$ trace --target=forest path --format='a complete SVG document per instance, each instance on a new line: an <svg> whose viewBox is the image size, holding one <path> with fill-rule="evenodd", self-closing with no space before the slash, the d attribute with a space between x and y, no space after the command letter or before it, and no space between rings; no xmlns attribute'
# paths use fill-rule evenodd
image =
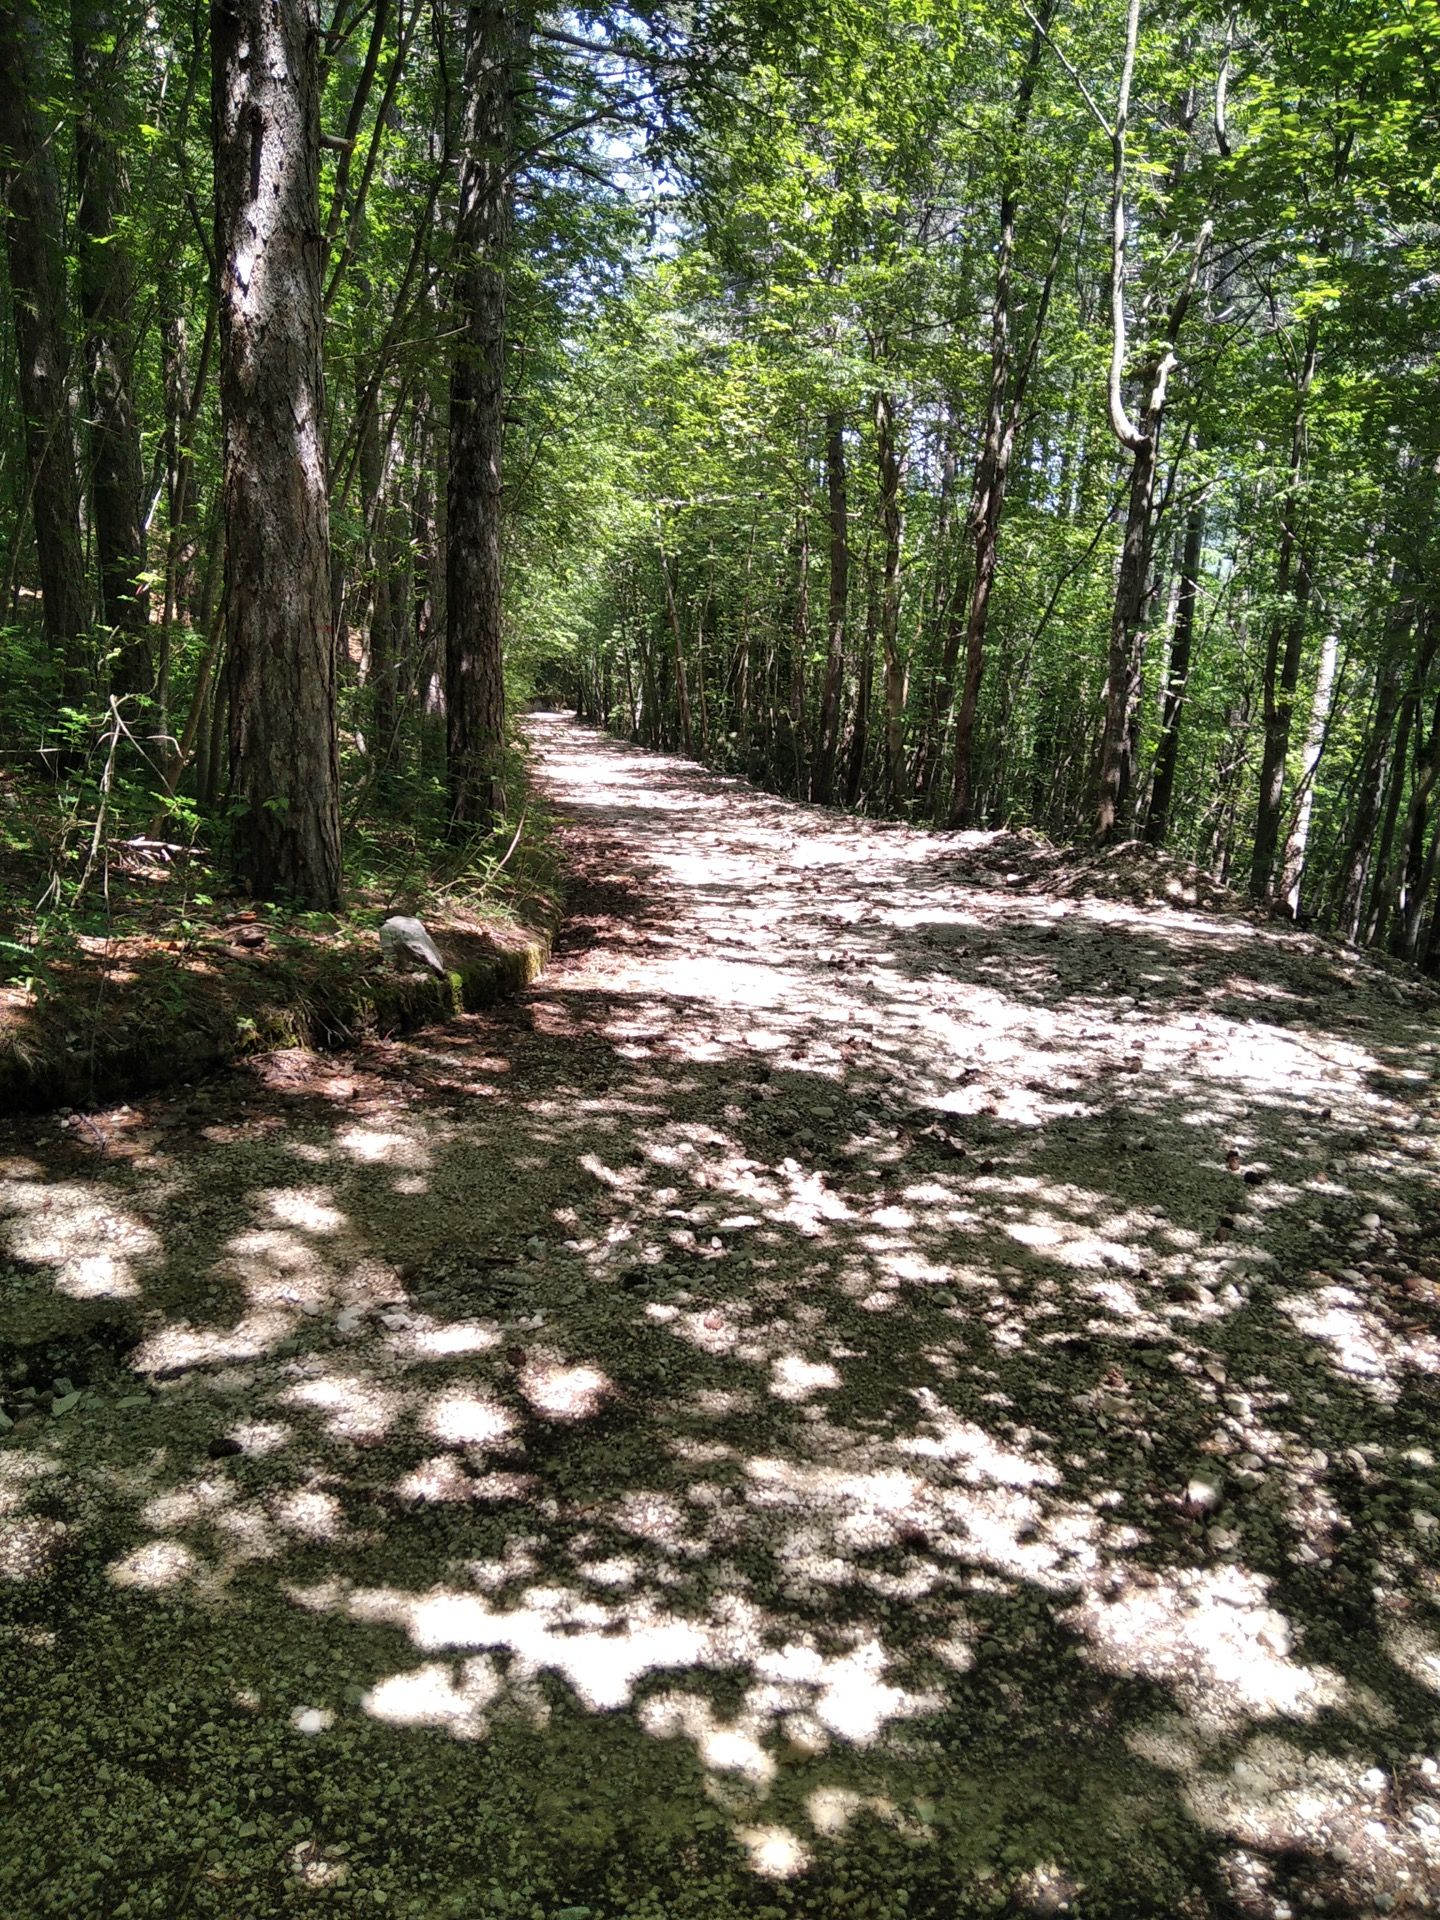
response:
<svg viewBox="0 0 1440 1920"><path fill-rule="evenodd" d="M935 835L818 813L549 716L530 722L542 781L566 822L573 899L551 971L515 1005L339 1059L285 1053L178 1095L0 1136L0 1624L0 1913L84 1916L364 1912L697 1920L732 1914L1266 1916L1440 1912L1440 1228L1435 998L1397 973L1248 916L1129 896L1152 867L1057 861L1014 835Z"/></svg>

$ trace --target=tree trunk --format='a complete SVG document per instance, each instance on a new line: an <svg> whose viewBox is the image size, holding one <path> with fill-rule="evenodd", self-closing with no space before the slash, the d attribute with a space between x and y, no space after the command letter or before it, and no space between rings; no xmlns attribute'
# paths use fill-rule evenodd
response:
<svg viewBox="0 0 1440 1920"><path fill-rule="evenodd" d="M330 620L318 189L319 146L318 21L314 0L215 0L212 17L216 248L219 276L229 727L232 778L242 809L234 831L239 870L254 891L324 909L339 906L341 887L335 649Z"/></svg>
<svg viewBox="0 0 1440 1920"><path fill-rule="evenodd" d="M1168 832L1182 720L1188 689L1204 539L1205 509L1203 498L1194 499L1187 514L1179 593L1175 613L1163 703L1161 736L1155 763L1144 836L1151 846L1163 846Z"/></svg>
<svg viewBox="0 0 1440 1920"><path fill-rule="evenodd" d="M657 518L657 551L664 588L667 614L673 645L675 703L680 732L680 742L687 756L693 757L693 740L691 711L684 655L682 627L668 559L659 540L659 524Z"/></svg>
<svg viewBox="0 0 1440 1920"><path fill-rule="evenodd" d="M1337 919L1342 936L1352 942L1358 938L1366 885L1385 785L1385 779L1404 682L1404 648L1413 630L1413 606L1403 602L1392 613L1378 675L1374 710L1357 779L1355 809L1349 832L1343 868L1343 886Z"/></svg>
<svg viewBox="0 0 1440 1920"><path fill-rule="evenodd" d="M810 614L809 593L810 550L808 509L802 504L797 516L795 547L795 574L788 668L788 697L786 714L790 762L788 788L798 798L808 793L809 777L805 762L807 744L805 733L806 707L805 661L808 650Z"/></svg>
<svg viewBox="0 0 1440 1920"><path fill-rule="evenodd" d="M885 789L887 805L897 807L903 802L905 777L903 731L907 684L906 667L899 650L899 620L901 596L901 563L904 524L901 500L901 460L896 436L892 395L880 392L873 398L883 544L883 569L879 613L879 633L884 670L885 716Z"/></svg>
<svg viewBox="0 0 1440 1920"><path fill-rule="evenodd" d="M849 747L845 793L846 804L852 808L858 807L864 788L864 774L869 741L869 729L873 690L876 633L879 619L876 585L873 568L866 562L867 596L866 620L860 661L857 673L855 701Z"/></svg>
<svg viewBox="0 0 1440 1920"><path fill-rule="evenodd" d="M86 387L90 416L90 476L102 619L119 645L111 673L112 691L122 694L149 690L153 677L149 632L149 588L145 578L145 482L134 396L134 347L133 280L127 239L119 223L129 197L124 155L123 85L130 26L113 0L71 0L71 36L78 109L76 128L80 304L84 327Z"/></svg>
<svg viewBox="0 0 1440 1920"><path fill-rule="evenodd" d="M360 369L357 380L357 404L363 411L357 457L364 529L363 577L368 597L367 645L370 718L370 751L374 765L383 769L389 762L395 729L396 697L396 665L394 615L391 597L394 582L390 550L390 505L387 478L387 451L382 433L379 396L366 394L366 375Z"/></svg>
<svg viewBox="0 0 1440 1920"><path fill-rule="evenodd" d="M1327 732L1338 650L1338 637L1330 630L1324 638L1301 771L1301 789L1298 809L1286 846L1283 865L1282 892L1291 919L1299 918L1301 894L1313 809L1315 783Z"/></svg>
<svg viewBox="0 0 1440 1920"><path fill-rule="evenodd" d="M1134 725L1143 669L1144 629L1152 589L1150 574L1156 526L1155 485L1170 375L1176 363L1176 349L1210 235L1210 221L1203 220L1195 236L1188 275L1169 310L1161 348L1142 374L1143 408L1137 421L1130 420L1123 397L1127 339L1125 287L1129 225L1126 207L1126 149L1130 92L1137 52L1141 0L1130 0L1122 74L1112 130L1111 253L1111 345L1107 398L1111 433L1132 459L1127 516L1112 616L1097 776L1096 836L1102 843L1114 836L1133 777ZM1182 125L1194 117L1193 93L1179 115ZM1178 186L1179 162L1171 180Z"/></svg>
<svg viewBox="0 0 1440 1920"><path fill-rule="evenodd" d="M1302 545L1298 550L1292 608L1273 617L1269 627L1263 687L1264 705L1263 719L1264 739L1248 891L1258 900L1271 896L1282 821L1285 771L1289 747L1295 695L1299 682L1312 582L1309 555Z"/></svg>
<svg viewBox="0 0 1440 1920"><path fill-rule="evenodd" d="M1293 606L1288 612L1280 605L1269 622L1264 673L1264 742L1249 884L1250 893L1257 898L1269 897L1279 841L1294 695L1298 681L1311 585L1309 558L1299 528L1308 395L1313 380L1318 348L1318 317L1312 316L1307 331L1305 353L1297 377L1286 495L1283 504L1276 584L1276 602L1283 602L1293 583Z"/></svg>
<svg viewBox="0 0 1440 1920"><path fill-rule="evenodd" d="M193 623L195 608L198 521L194 432L199 411L209 386L209 370L214 348L216 320L213 298L207 301L206 321L197 364L192 375L188 364L187 333L179 289L170 285L162 294L168 310L161 328L161 359L163 375L164 443L168 522L162 608L162 635L168 635L177 618Z"/></svg>
<svg viewBox="0 0 1440 1920"><path fill-rule="evenodd" d="M1423 682L1423 673L1415 685L1409 688L1402 702L1376 851L1367 906L1360 938L1366 945L1379 942L1388 908L1387 888L1390 858L1406 783L1411 737L1420 720L1420 686Z"/></svg>
<svg viewBox="0 0 1440 1920"><path fill-rule="evenodd" d="M1154 497L1160 416L1163 406L1163 389L1159 409L1150 409L1153 427L1142 430L1139 444L1133 449L1128 509L1111 624L1103 730L1099 758L1097 837L1104 841L1115 832L1130 779L1131 724L1139 694L1143 656L1145 620L1151 593L1151 562L1154 533Z"/></svg>
<svg viewBox="0 0 1440 1920"><path fill-rule="evenodd" d="M1043 290L1029 352L1019 378L1012 381L1011 288L1019 184L1013 171L1007 171L1000 191L999 234L991 315L991 362L986 414L973 480L967 530L974 551L965 632L965 676L956 721L950 824L955 827L969 826L973 807L973 738L984 669L989 606L997 564L999 530L1026 378L1036 358L1058 263L1058 245ZM1044 0L1032 32L1025 66L1017 90L1013 137L1017 150L1023 142L1055 0Z"/></svg>
<svg viewBox="0 0 1440 1920"><path fill-rule="evenodd" d="M1424 757L1418 762L1401 841L1401 850L1385 886L1385 896L1394 904L1390 946L1399 957L1413 961L1417 955L1425 901L1440 852L1440 840L1433 844L1428 858L1425 853L1425 839L1430 813L1430 797L1440 779L1440 698L1435 701L1428 740L1424 747Z"/></svg>
<svg viewBox="0 0 1440 1920"><path fill-rule="evenodd" d="M829 576L826 654L811 797L823 805L832 799L844 676L844 648L848 601L849 554L845 448L843 415L833 410L827 418L826 474L829 527Z"/></svg>
<svg viewBox="0 0 1440 1920"><path fill-rule="evenodd" d="M930 674L928 706L914 758L911 791L930 813L939 807L940 771L945 758L959 642L955 610L964 589L952 578L954 557L951 551L952 507L958 469L953 408L948 408L941 432L940 469L931 542L935 556L928 613L924 616L929 631L940 638L940 658Z"/></svg>
<svg viewBox="0 0 1440 1920"><path fill-rule="evenodd" d="M451 377L448 506L446 662L448 781L452 818L464 827L484 826L504 809L502 769L505 740L502 608L502 469L507 310L506 265L514 214L515 92L529 34L514 8L490 0L468 8L456 232L455 314L459 331Z"/></svg>
<svg viewBox="0 0 1440 1920"><path fill-rule="evenodd" d="M25 0L0 0L0 183L6 199L9 279L19 361L19 399L24 421L25 454L47 643L62 671L64 703L78 708L88 701L91 686L80 642L91 621L80 522L80 489L69 415L69 362L59 196L50 130L40 123L37 104L50 96L37 56L37 24Z"/></svg>

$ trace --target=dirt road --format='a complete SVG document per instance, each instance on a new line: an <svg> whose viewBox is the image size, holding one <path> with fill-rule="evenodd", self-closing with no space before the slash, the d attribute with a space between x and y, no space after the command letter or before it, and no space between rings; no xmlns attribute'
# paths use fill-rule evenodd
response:
<svg viewBox="0 0 1440 1920"><path fill-rule="evenodd" d="M0 1914L90 1916L377 1913L552 1920L715 1920L715 1916L1267 1916L1440 1912L1440 1035L1433 997L1404 976L1234 910L1187 905L1183 876L1134 857L1063 861L1015 836L929 834L823 816L545 716L531 723L544 786L566 822L573 905L551 972L512 1008L339 1059L286 1054L172 1097L0 1134Z"/></svg>

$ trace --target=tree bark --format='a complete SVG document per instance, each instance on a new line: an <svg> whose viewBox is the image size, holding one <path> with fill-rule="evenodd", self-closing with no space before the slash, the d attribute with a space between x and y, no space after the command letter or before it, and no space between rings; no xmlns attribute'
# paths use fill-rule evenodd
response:
<svg viewBox="0 0 1440 1920"><path fill-rule="evenodd" d="M148 691L154 678L149 631L150 591L145 575L145 481L134 395L135 323L131 259L120 221L129 193L124 154L123 86L125 58L132 24L112 0L71 0L71 37L78 108L75 141L78 192L79 284L90 429L90 476L102 619L118 646L111 673L111 691L122 694Z"/></svg>
<svg viewBox="0 0 1440 1920"><path fill-rule="evenodd" d="M468 7L456 231L455 310L459 333L451 376L448 487L446 674L448 785L452 820L464 828L488 825L504 808L502 768L505 743L505 698L503 669L502 472L507 312L506 267L514 214L515 94L529 31L516 8L488 1Z"/></svg>
<svg viewBox="0 0 1440 1920"><path fill-rule="evenodd" d="M833 792L844 675L844 647L848 605L849 563L847 481L843 414L834 410L827 416L826 468L828 516L828 552L829 572L826 652L811 795L820 804L830 804Z"/></svg>
<svg viewBox="0 0 1440 1920"><path fill-rule="evenodd" d="M691 711L683 646L683 634L670 566L660 536L660 524L657 516L657 552L664 588L667 616L671 634L673 651L675 704L680 733L680 742L687 756L694 757Z"/></svg>
<svg viewBox="0 0 1440 1920"><path fill-rule="evenodd" d="M92 689L80 641L91 621L80 522L80 488L69 414L69 357L58 184L49 129L40 123L38 105L49 93L37 56L37 23L25 0L0 0L0 185L5 195L9 278L19 363L19 399L24 421L25 454L46 640L62 675L64 703L83 707Z"/></svg>
<svg viewBox="0 0 1440 1920"><path fill-rule="evenodd" d="M1151 595L1151 563L1156 527L1155 486L1170 376L1176 363L1176 348L1211 232L1208 219L1197 230L1186 280L1169 311L1161 349L1140 376L1144 403L1138 421L1131 422L1124 400L1124 372L1127 349L1125 285L1127 251L1126 150L1130 95L1137 49L1141 0L1129 0L1125 57L1112 129L1111 260L1111 349L1107 396L1110 425L1116 441L1132 456L1129 499L1111 626L1103 718L1096 776L1096 838L1103 842L1114 836L1133 775L1133 727L1143 671L1144 628ZM1193 118L1193 98L1183 112Z"/></svg>
<svg viewBox="0 0 1440 1920"><path fill-rule="evenodd" d="M967 529L973 552L964 640L966 672L956 719L950 823L954 828L971 824L974 730L984 670L989 606L997 565L999 530L1027 376L1037 357L1058 262L1058 245L1043 288L1030 347L1018 380L1012 373L1011 292L1019 185L1014 163L1009 163L1000 189L999 235L991 313L991 361L986 413L973 479ZM1031 37L1026 62L1017 89L1013 139L1018 147L1024 139L1048 29L1055 10L1054 0L1043 0Z"/></svg>
<svg viewBox="0 0 1440 1920"><path fill-rule="evenodd" d="M903 802L905 779L903 728L907 686L906 666L899 650L899 620L901 597L901 565L904 526L901 496L901 460L895 425L893 396L877 391L873 403L883 545L883 572L880 592L879 633L884 671L885 717L885 788L887 804L898 807Z"/></svg>
<svg viewBox="0 0 1440 1920"><path fill-rule="evenodd" d="M1276 578L1277 609L1268 626L1263 688L1264 741L1249 883L1249 892L1258 900L1270 896L1281 827L1285 768L1311 588L1310 558L1299 529L1308 397L1315 370L1318 346L1318 317L1312 316L1307 330L1305 351L1297 377L1286 495L1283 504ZM1282 605L1287 595L1294 596L1289 610Z"/></svg>
<svg viewBox="0 0 1440 1920"><path fill-rule="evenodd" d="M1355 808L1350 826L1343 869L1343 885L1337 919L1341 935L1352 943L1358 938L1375 839L1404 681L1404 649L1413 631L1414 611L1412 603L1403 601L1393 610L1387 626L1386 643L1378 669L1374 709L1357 778Z"/></svg>
<svg viewBox="0 0 1440 1920"><path fill-rule="evenodd" d="M1314 788L1327 731L1338 650L1338 638L1332 629L1324 637L1302 764L1299 806L1285 849L1281 887L1287 911L1292 919L1298 919L1314 798Z"/></svg>
<svg viewBox="0 0 1440 1920"><path fill-rule="evenodd" d="M397 684L396 679L395 610L392 604L393 571L390 548L391 510L387 472L387 449L382 432L378 394L367 404L364 372L357 372L357 404L364 409L357 460L364 528L363 578L368 592L368 682L370 713L370 751L374 767L382 770L389 762L395 733Z"/></svg>
<svg viewBox="0 0 1440 1920"><path fill-rule="evenodd" d="M1411 738L1420 721L1420 691L1424 678L1423 666L1414 684L1407 689L1401 705L1394 750L1392 757L1363 926L1360 937L1364 944L1376 944L1380 940L1389 904L1386 892L1391 854L1407 777Z"/></svg>
<svg viewBox="0 0 1440 1920"><path fill-rule="evenodd" d="M806 706L805 661L809 643L810 606L809 591L810 549L808 508L802 503L798 511L794 547L794 595L792 603L786 716L789 760L788 791L801 798L808 792L809 778L806 762Z"/></svg>
<svg viewBox="0 0 1440 1920"><path fill-rule="evenodd" d="M318 19L315 0L215 0L212 11L216 242L219 281L229 727L232 780L242 808L234 833L239 872L255 892L322 908L338 907L341 891L336 662L330 612L318 187L319 142Z"/></svg>
<svg viewBox="0 0 1440 1920"><path fill-rule="evenodd" d="M1157 752L1144 832L1145 841L1154 846L1164 846L1168 832L1181 730L1192 657L1205 524L1204 498L1195 498L1187 513L1181 573L1163 701L1161 736Z"/></svg>
<svg viewBox="0 0 1440 1920"><path fill-rule="evenodd" d="M879 621L878 598L873 567L866 561L867 598L866 619L860 660L857 672L855 697L846 773L845 800L850 808L858 807L864 790L864 777L869 741L869 730L873 693L876 633Z"/></svg>

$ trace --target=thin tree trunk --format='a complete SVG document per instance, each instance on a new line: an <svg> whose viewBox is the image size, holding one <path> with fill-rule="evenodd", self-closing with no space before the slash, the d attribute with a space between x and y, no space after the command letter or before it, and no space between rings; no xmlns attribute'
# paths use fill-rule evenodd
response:
<svg viewBox="0 0 1440 1920"><path fill-rule="evenodd" d="M1287 489L1283 505L1276 583L1277 608L1268 625L1264 674L1264 742L1249 884L1252 896L1267 899L1271 890L1281 828L1285 768L1311 588L1309 557L1300 531L1301 489L1306 439L1307 402L1315 370L1318 346L1318 317L1312 316L1307 329L1305 351L1296 382ZM1293 592L1293 605L1287 610L1282 601Z"/></svg>
<svg viewBox="0 0 1440 1920"><path fill-rule="evenodd" d="M314 0L215 0L212 15L213 98L226 543L227 682L232 780L243 809L235 825L235 850L242 877L260 895L292 897L310 907L335 908L341 891L336 665L330 610L319 230L319 25Z"/></svg>
<svg viewBox="0 0 1440 1920"><path fill-rule="evenodd" d="M165 419L165 457L168 523L162 613L162 643L177 619L193 620L195 610L198 515L195 479L194 428L207 391L216 333L216 313L213 298L207 300L206 320L199 357L192 377L187 363L186 329L178 291L171 294L170 316L162 326L161 341Z"/></svg>
<svg viewBox="0 0 1440 1920"><path fill-rule="evenodd" d="M895 426L893 396L877 391L873 402L883 544L883 573L880 595L879 634L884 671L885 717L885 789L887 805L898 808L903 801L905 776L903 729L908 674L899 650L899 621L901 594L901 564L904 525L901 501L901 461Z"/></svg>
<svg viewBox="0 0 1440 1920"><path fill-rule="evenodd" d="M1390 919L1389 945L1399 957L1415 959L1426 895L1433 871L1424 849L1431 794L1440 778L1440 698L1433 709L1428 740L1416 739L1417 764L1398 853L1381 887L1381 898Z"/></svg>
<svg viewBox="0 0 1440 1920"><path fill-rule="evenodd" d="M829 572L826 652L811 795L820 804L829 804L833 792L844 676L844 648L848 606L849 562L847 480L843 414L834 409L827 417L826 467L828 518L828 556Z"/></svg>
<svg viewBox="0 0 1440 1920"><path fill-rule="evenodd" d="M795 551L795 586L792 614L789 659L787 717L790 754L790 791L800 798L808 791L809 778L805 762L806 750L805 722L806 714L805 659L809 643L809 584L810 554L808 509L802 504L797 516Z"/></svg>
<svg viewBox="0 0 1440 1920"><path fill-rule="evenodd" d="M914 795L930 811L937 802L940 771L946 754L948 721L954 698L954 677L959 645L954 609L963 589L952 579L953 557L950 551L953 502L958 466L954 443L955 425L952 408L948 409L943 431L933 539L935 555L928 623L930 631L941 637L940 659L931 676L929 707L915 756L912 783Z"/></svg>
<svg viewBox="0 0 1440 1920"><path fill-rule="evenodd" d="M1183 715L1191 666L1205 526L1204 498L1196 497L1187 513L1180 581L1163 702L1161 736L1157 753L1143 837L1153 846L1164 846L1168 832Z"/></svg>
<svg viewBox="0 0 1440 1920"><path fill-rule="evenodd" d="M383 441L379 406L367 406L357 455L364 529L363 578L368 591L369 615L367 626L368 679L370 702L370 751L373 763L382 768L388 760L395 730L396 688L393 612L391 601L392 578L387 477L387 450ZM365 375L361 370L358 381L358 404L365 406Z"/></svg>
<svg viewBox="0 0 1440 1920"><path fill-rule="evenodd" d="M5 194L9 280L19 360L19 398L23 419L29 495L34 527L45 636L52 656L61 666L64 704L83 708L92 690L80 640L91 622L80 522L80 490L69 412L69 356L58 185L49 130L39 122L39 104L50 95L37 55L38 24L26 0L0 0L0 186Z"/></svg>
<svg viewBox="0 0 1440 1920"><path fill-rule="evenodd" d="M516 9L489 1L468 8L456 239L457 269L455 296L459 334L451 376L448 499L446 662L448 781L452 818L465 827L488 824L504 807L502 772L505 738L502 612L502 468L507 312L506 265L514 214L515 95L529 34Z"/></svg>
<svg viewBox="0 0 1440 1920"><path fill-rule="evenodd" d="M1126 205L1126 149L1130 93L1137 48L1141 0L1129 0L1125 54L1114 122L1112 128L1111 256L1111 349L1107 395L1109 420L1114 437L1132 458L1129 501L1111 623L1104 708L1097 769L1096 837L1103 842L1115 834L1132 778L1133 725L1143 672L1144 630L1152 589L1151 564L1156 527L1155 485L1170 375L1176 363L1176 348L1210 234L1210 222L1203 221L1196 235L1186 280L1170 309L1160 351L1141 373L1143 407L1137 422L1129 418L1123 396L1127 340L1125 294L1128 224ZM1193 115L1193 100L1185 110Z"/></svg>
<svg viewBox="0 0 1440 1920"><path fill-rule="evenodd" d="M1012 167L1002 181L999 210L999 235L991 313L991 362L986 414L973 480L967 530L973 554L965 632L965 676L956 720L950 825L968 826L972 815L973 738L984 669L989 606L997 566L999 531L1025 384L1038 352L1059 259L1058 244L1051 259L1024 368L1017 380L1012 373L1011 293L1019 183ZM1054 0L1045 0L1035 20L1024 69L1017 87L1013 139L1017 150L1023 143L1049 25L1055 10Z"/></svg>
<svg viewBox="0 0 1440 1920"><path fill-rule="evenodd" d="M660 528L657 516L657 550L664 587L667 613L673 648L675 704L680 730L680 741L687 756L693 756L693 743L691 711L685 664L682 627L668 559L660 542Z"/></svg>
<svg viewBox="0 0 1440 1920"><path fill-rule="evenodd" d="M129 244L120 223L128 197L124 150L124 65L132 23L112 0L71 0L71 39L78 110L76 126L80 304L84 327L86 386L90 415L90 473L102 619L119 643L111 674L111 690L120 694L148 691L154 676L149 637L149 588L145 578L145 482L134 396L134 300Z"/></svg>
<svg viewBox="0 0 1440 1920"><path fill-rule="evenodd" d="M1389 864L1407 777L1410 742L1420 716L1419 683L1407 692L1402 704L1381 825L1373 866L1373 873L1362 935L1363 943L1377 944L1382 934L1389 903L1386 891L1390 876Z"/></svg>
<svg viewBox="0 0 1440 1920"><path fill-rule="evenodd" d="M1347 841L1338 921L1342 936L1353 942L1358 938L1366 885L1385 786L1386 774L1404 682L1404 648L1413 630L1413 607L1403 602L1392 615L1378 675L1374 710L1357 779L1355 809Z"/></svg>
<svg viewBox="0 0 1440 1920"><path fill-rule="evenodd" d="M845 793L846 804L853 809L859 805L864 789L864 776L869 740L870 719L873 696L877 630L879 623L879 596L873 568L867 559L865 573L867 588L866 622L857 677L855 701L849 747Z"/></svg>
<svg viewBox="0 0 1440 1920"><path fill-rule="evenodd" d="M1301 770L1301 789L1298 810L1285 848L1281 889L1290 918L1298 920L1314 800L1314 789L1327 732L1338 651L1338 636L1331 630L1324 637Z"/></svg>

